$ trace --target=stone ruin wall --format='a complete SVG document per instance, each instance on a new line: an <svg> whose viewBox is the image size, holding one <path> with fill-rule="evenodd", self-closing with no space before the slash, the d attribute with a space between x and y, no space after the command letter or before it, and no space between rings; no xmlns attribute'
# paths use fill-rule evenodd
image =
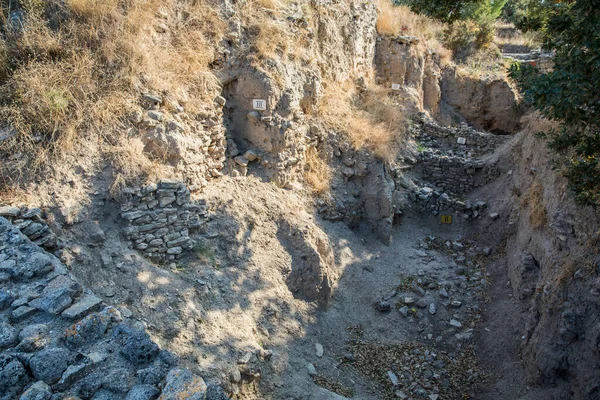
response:
<svg viewBox="0 0 600 400"><path fill-rule="evenodd" d="M201 224L201 217L205 214L200 206L190 203L190 191L184 183L172 180L163 180L155 184L151 184L144 187L126 189L123 193L125 199L121 205L121 217L126 221L123 232L134 248L153 261L162 262L171 261L181 257L185 250L191 249L192 243L190 236L190 231L199 228Z"/></svg>
<svg viewBox="0 0 600 400"><path fill-rule="evenodd" d="M5 218L37 245L43 247L48 250L54 250L61 246L56 236L52 231L43 217L43 211L39 208L34 208L10 206L0 206L0 216Z"/></svg>
<svg viewBox="0 0 600 400"><path fill-rule="evenodd" d="M449 193L454 195L467 193L485 184L490 182L499 175L499 170L497 166L493 164L488 164L480 160L471 160L456 156L442 155L428 151L423 153L420 167L422 171L423 177L439 188Z"/></svg>
<svg viewBox="0 0 600 400"><path fill-rule="evenodd" d="M117 309L106 305L102 300L80 284L59 260L32 242L7 220L0 217L0 400L57 400L61 399L102 400L171 400L182 398L221 400L228 399L220 386L208 385L202 378L179 366L179 360L166 350L162 350L150 338L139 321L132 319L132 312L124 308Z"/></svg>

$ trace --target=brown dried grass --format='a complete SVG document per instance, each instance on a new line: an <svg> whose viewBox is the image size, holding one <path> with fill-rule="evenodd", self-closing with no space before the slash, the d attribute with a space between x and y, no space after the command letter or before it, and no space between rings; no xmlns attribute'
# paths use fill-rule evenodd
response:
<svg viewBox="0 0 600 400"><path fill-rule="evenodd" d="M310 187L315 194L319 195L327 192L331 189L332 172L331 168L324 158L322 154L312 147L309 147L306 153L306 164L304 174L305 181Z"/></svg>
<svg viewBox="0 0 600 400"><path fill-rule="evenodd" d="M18 34L9 34L0 39L0 77L5 83L0 89L0 128L13 127L17 134L3 141L0 150L6 155L19 153L19 158L3 162L1 170L5 181L17 183L48 169L54 160L68 153L83 140L94 140L98 137L114 136L118 140L127 125L125 117L135 108L141 91L160 92L169 95L185 90L191 100L185 105L188 112L199 110L202 104L212 99L218 88L217 78L210 71L210 63L218 57L214 49L224 35L227 25L218 12L218 4L208 0L68 0L64 2L28 0L21 2L28 14L25 30ZM6 20L8 10L3 8L1 18ZM53 7L51 12L46 12L48 7Z"/></svg>
<svg viewBox="0 0 600 400"><path fill-rule="evenodd" d="M529 219L530 223L533 228L541 228L547 224L547 213L543 197L543 187L539 181L535 181L531 186L528 194L521 199L521 205L524 207L528 207L530 212Z"/></svg>
<svg viewBox="0 0 600 400"><path fill-rule="evenodd" d="M364 93L359 93L351 83L344 84L330 84L326 89L324 97L320 103L319 114L326 124L346 134L355 149L367 149L380 159L390 161L396 157L404 136L406 120L404 115L399 108L393 104L387 96L389 93L388 89L378 86L371 87Z"/></svg>

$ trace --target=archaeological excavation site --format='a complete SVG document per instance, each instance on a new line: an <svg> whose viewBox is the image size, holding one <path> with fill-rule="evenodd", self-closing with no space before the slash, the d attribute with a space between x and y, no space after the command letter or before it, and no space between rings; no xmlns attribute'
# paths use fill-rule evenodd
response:
<svg viewBox="0 0 600 400"><path fill-rule="evenodd" d="M0 0L0 400L527 400L600 399L600 1L594 0Z"/></svg>

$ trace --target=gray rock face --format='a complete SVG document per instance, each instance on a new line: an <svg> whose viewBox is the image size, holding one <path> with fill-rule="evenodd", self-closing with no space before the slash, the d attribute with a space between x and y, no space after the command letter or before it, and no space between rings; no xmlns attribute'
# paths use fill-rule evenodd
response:
<svg viewBox="0 0 600 400"><path fill-rule="evenodd" d="M0 393L17 393L21 391L30 380L26 370L22 363L12 357L2 355L0 358Z"/></svg>
<svg viewBox="0 0 600 400"><path fill-rule="evenodd" d="M187 400L204 400L205 398L207 387L203 379L193 374L187 370L177 368L170 371L167 377L165 387L162 392L160 399L163 400L178 400L178 393L185 392Z"/></svg>
<svg viewBox="0 0 600 400"><path fill-rule="evenodd" d="M213 385L209 385L206 392L206 400L229 400L229 398L224 391L220 386Z"/></svg>
<svg viewBox="0 0 600 400"><path fill-rule="evenodd" d="M3 310L9 306L14 300L14 296L10 293L4 290L0 290L0 310Z"/></svg>
<svg viewBox="0 0 600 400"><path fill-rule="evenodd" d="M141 331L133 331L129 336L125 344L121 350L121 352L127 359L136 364L142 364L149 363L158 354L159 350L158 346L153 342L145 332Z"/></svg>
<svg viewBox="0 0 600 400"><path fill-rule="evenodd" d="M160 392L157 388L151 385L137 385L132 388L127 395L126 400L152 400L157 398Z"/></svg>
<svg viewBox="0 0 600 400"><path fill-rule="evenodd" d="M29 365L35 378L50 384L54 383L60 379L63 373L67 368L72 360L69 350L62 348L47 348L34 355L30 361Z"/></svg>
<svg viewBox="0 0 600 400"><path fill-rule="evenodd" d="M200 224L199 216L201 212L200 207L190 204L190 190L180 181L162 180L157 185L149 185L143 188L127 189L121 209L121 215L128 223L124 230L125 235L132 241L134 248L141 251L149 258L156 261L164 261L177 259L187 249L191 249L191 240L189 236L189 230L198 228Z"/></svg>
<svg viewBox="0 0 600 400"><path fill-rule="evenodd" d="M68 398L85 400L96 399L117 400L156 399L162 387L166 389L166 398L179 399L183 397L203 399L207 388L202 379L183 369L175 369L167 380L166 372L178 364L178 359L166 351L161 351L145 332L131 328L132 320L125 321L117 309L105 306L100 299L84 289L59 261L34 244L7 221L0 216L0 275L0 301L3 315L0 316L0 400L62 400ZM224 393L215 388L216 396ZM96 307L104 309L95 312Z"/></svg>
<svg viewBox="0 0 600 400"><path fill-rule="evenodd" d="M137 375L141 383L145 384L156 385L160 383L166 375L167 373L166 367L153 365L147 368L142 369L138 371Z"/></svg>
<svg viewBox="0 0 600 400"><path fill-rule="evenodd" d="M42 381L38 381L29 387L23 394L20 398L20 400L48 400L52 397L52 393L51 389L49 385Z"/></svg>
<svg viewBox="0 0 600 400"><path fill-rule="evenodd" d="M18 342L18 334L17 330L6 322L4 323L0 322L0 349L5 349L3 348L11 347Z"/></svg>
<svg viewBox="0 0 600 400"><path fill-rule="evenodd" d="M98 297L92 294L88 294L81 298L78 302L74 304L70 307L63 311L61 315L65 318L69 319L73 319L80 318L87 314L101 304L102 300Z"/></svg>
<svg viewBox="0 0 600 400"><path fill-rule="evenodd" d="M106 376L103 381L102 387L113 392L120 393L127 393L131 386L129 375L128 371L122 368L120 368L113 371Z"/></svg>

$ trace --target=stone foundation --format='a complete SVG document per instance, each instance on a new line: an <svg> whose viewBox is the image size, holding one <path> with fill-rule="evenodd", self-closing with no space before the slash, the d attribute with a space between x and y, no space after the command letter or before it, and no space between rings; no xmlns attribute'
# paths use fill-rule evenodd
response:
<svg viewBox="0 0 600 400"><path fill-rule="evenodd" d="M200 225L201 207L190 203L190 192L183 182L164 180L156 184L151 184L142 188L128 189L124 191L125 199L121 206L121 217L127 221L123 231L126 237L132 242L132 246L153 261L162 262L177 259L188 249L193 245L189 235L190 230L197 229Z"/></svg>
<svg viewBox="0 0 600 400"><path fill-rule="evenodd" d="M176 357L152 341L139 322L132 320L130 311L107 306L103 301L81 285L59 260L33 243L8 221L0 217L0 400L109 399L113 400L136 399L164 399L187 398L228 400L220 386L207 386L202 378L178 366L179 362Z"/></svg>
<svg viewBox="0 0 600 400"><path fill-rule="evenodd" d="M42 246L49 250L55 250L58 246L57 237L50 229L48 225L42 217L42 211L38 208L33 208L9 206L0 206L0 217L4 217L25 235L37 245Z"/></svg>

